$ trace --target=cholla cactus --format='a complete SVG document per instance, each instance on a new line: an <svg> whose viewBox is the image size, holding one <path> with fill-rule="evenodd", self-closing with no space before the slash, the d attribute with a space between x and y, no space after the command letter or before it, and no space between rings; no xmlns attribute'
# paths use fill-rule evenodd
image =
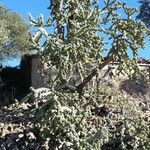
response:
<svg viewBox="0 0 150 150"><path fill-rule="evenodd" d="M47 88L43 97L43 93L36 91L36 102L42 104L37 107L39 111L38 118L39 122L37 124L43 136L49 138L49 143L50 149L60 149L85 150L90 149L94 150L105 149L109 149L109 145L111 145L112 149L118 148L119 149L140 149L141 146L149 147L148 140L149 142L147 121L140 122L144 115L139 118L139 115L144 113L142 111L138 112L139 106L135 103L130 101L127 96L113 89L100 84L98 77L98 71L102 69L111 62L119 61L118 69L121 73L128 72L129 73L137 67L138 49L144 47L145 41L145 37L148 31L144 24L138 21L135 21L132 17L136 11L134 8L129 8L123 3L121 3L116 0L104 0L104 7L98 4L98 0L51 0L51 8L50 6L51 15L48 21L45 24L41 15L37 21L32 17L30 16L31 23L40 29L32 37L33 46L42 53L43 62L56 69L57 74L54 79L50 76L46 76ZM129 48L133 54L133 59L130 58L128 54ZM79 77L80 83L74 83L75 77ZM96 76L96 80L95 84L91 85L90 82ZM125 14L124 18L117 13L120 11ZM146 138L140 137L139 138L138 131ZM103 53L106 50L108 56L104 57ZM39 44L40 40L45 42ZM41 38L44 37L45 41Z"/></svg>
<svg viewBox="0 0 150 150"><path fill-rule="evenodd" d="M118 61L119 63L117 72L118 71L121 73L125 73L129 74L138 70L137 62L138 54L138 50L144 47L146 34L148 34L148 31L144 24L131 18L136 13L136 9L127 7L124 3L119 2L116 0L107 0L104 2L104 6L102 9L101 2L99 5L97 0L81 1L82 0L69 1L71 0L63 1L54 1L52 0L50 9L51 13L50 17L46 23L44 23L42 14L40 15L37 21L30 15L30 20L33 25L39 28L32 38L33 46L42 53L45 63L50 63L51 66L55 66L59 73L56 80L52 82L52 78L50 84L56 85L56 87L61 86L67 88L74 85L71 85L72 81L74 77L74 72L78 73L80 77L81 83L80 85L75 85L74 90L82 93L83 89L87 84L98 72L100 70L108 64L108 63ZM133 54L133 58L129 57L128 50L130 49ZM117 11L122 11L122 13L125 17L120 16ZM89 75L89 64L93 69ZM105 50L108 56L104 57L103 53ZM48 33L49 27L52 32ZM40 42L45 41L42 43ZM52 83L55 82L56 84Z"/></svg>

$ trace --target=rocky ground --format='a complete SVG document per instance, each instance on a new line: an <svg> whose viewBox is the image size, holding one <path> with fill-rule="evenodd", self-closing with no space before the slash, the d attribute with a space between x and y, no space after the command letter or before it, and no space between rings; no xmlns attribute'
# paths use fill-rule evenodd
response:
<svg viewBox="0 0 150 150"><path fill-rule="evenodd" d="M44 140L40 137L38 129L35 126L35 115L36 111L31 111L34 110L34 105L30 104L26 105L28 104L23 103L20 105L17 104L17 103L7 107L3 107L0 111L0 150L42 150L46 150L46 145L44 144Z"/></svg>

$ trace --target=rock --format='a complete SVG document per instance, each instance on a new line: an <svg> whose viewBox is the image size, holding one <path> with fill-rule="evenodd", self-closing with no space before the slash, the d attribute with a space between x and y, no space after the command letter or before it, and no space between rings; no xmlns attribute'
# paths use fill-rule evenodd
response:
<svg viewBox="0 0 150 150"><path fill-rule="evenodd" d="M34 104L33 107L28 108L30 109L23 110L23 109L16 106L4 107L4 108L0 110L0 150L25 150L32 149L45 150L44 146L43 148L44 141L40 135L33 132L35 129L35 124L34 126L35 120L35 112L34 112L30 110L35 108ZM39 131L37 130L36 132L38 133ZM29 104L25 105L28 106L28 105Z"/></svg>
<svg viewBox="0 0 150 150"><path fill-rule="evenodd" d="M20 138L24 137L24 134L19 134L18 137Z"/></svg>
<svg viewBox="0 0 150 150"><path fill-rule="evenodd" d="M27 132L27 137L31 140L36 139L35 135L31 132L29 132L28 134Z"/></svg>

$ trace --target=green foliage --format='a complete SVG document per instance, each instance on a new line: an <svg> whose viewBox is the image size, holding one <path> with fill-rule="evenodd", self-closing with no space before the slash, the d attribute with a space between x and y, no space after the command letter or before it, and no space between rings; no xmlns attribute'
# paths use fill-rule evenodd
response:
<svg viewBox="0 0 150 150"><path fill-rule="evenodd" d="M28 32L29 26L26 25L24 21L17 13L9 11L7 8L1 5L0 6L0 55L1 59L6 58L4 57L11 55L9 56L19 55L27 52L28 50L29 52L30 45L29 38L29 34Z"/></svg>
<svg viewBox="0 0 150 150"><path fill-rule="evenodd" d="M50 139L49 143L49 147L51 148L70 149L88 149L86 148L92 149L97 147L97 149L101 146L104 141L107 141L108 135L105 133L107 133L107 129L106 128L99 125L98 126L94 126L90 120L89 116L91 116L90 105L86 105L86 103L83 103L79 102L77 94L64 94L57 93L50 95L49 100L50 101L48 105L43 107L39 111L39 119L41 119L41 121L38 125L42 131L43 135ZM47 118L46 120L42 118ZM99 139L96 138L99 136Z"/></svg>
<svg viewBox="0 0 150 150"><path fill-rule="evenodd" d="M143 112L139 106L139 103L134 101L124 93L121 93L114 89L109 87L103 83L104 84L100 83L97 94L97 88L91 87L92 91L87 91L80 100L77 93L72 94L68 93L63 93L51 91L48 89L43 89L35 91L38 107L38 118L39 122L37 125L41 132L44 137L49 139L49 149L69 149L77 150L81 149L84 150L91 149L95 150L104 149L144 149L148 150L150 147L150 140L149 133L150 135L149 124L149 111Z"/></svg>
<svg viewBox="0 0 150 150"><path fill-rule="evenodd" d="M105 5L103 9L98 9L99 6L97 1L66 1L62 1L62 3L56 1L52 1L51 16L45 24L41 15L37 21L30 16L31 23L40 29L33 35L32 41L35 48L41 51L44 51L44 62L51 62L50 66L55 66L59 71L59 75L58 79L61 85L64 80L67 82L72 79L71 75L75 70L79 73L82 81L87 75L88 70L86 66L89 64L95 68L100 69L106 65L110 62L119 61L118 71L122 73L128 71L130 72L136 68L138 68L136 64L138 55L138 50L144 47L146 34L148 34L148 31L143 23L132 19L132 15L137 11L133 8L129 8L123 3L118 2L115 0L113 1L109 0L105 1ZM53 31L53 25L57 30L49 34L44 27L50 27ZM46 39L43 44L39 44L42 34ZM106 51L108 52L105 60L102 54ZM133 53L133 58L129 57L128 51L132 51L130 52ZM122 12L123 17L119 15L119 12Z"/></svg>
<svg viewBox="0 0 150 150"><path fill-rule="evenodd" d="M103 1L104 7L98 4L98 1L94 0L64 0L51 0L51 15L48 21L44 23L42 14L37 21L30 15L29 16L32 25L39 28L32 38L33 47L41 53L44 64L57 70L55 77L50 76L46 76L48 90L40 92L35 89L35 95L38 113L37 118L38 122L37 124L43 136L44 137L49 139L49 145L50 149L61 149L84 150L91 149L95 150L104 149L140 149L141 147L144 149L149 149L149 122L145 119L146 113L142 112L139 106L128 97L127 96L110 87L99 83L98 78L98 72L111 62L119 61L118 70L119 72L128 74L135 73L138 69L137 61L138 57L138 50L144 47L145 42L145 38L149 32L143 23L132 18L136 10L132 8L128 8L124 3L121 3L116 0L107 0ZM133 52L133 58L129 57L128 51ZM49 33L46 27L49 27L53 32ZM93 77L97 77L95 81L91 84ZM106 51L107 53L106 58L102 53ZM119 12L122 12L123 16L119 16ZM46 40L42 44L43 36ZM76 78L80 79L77 83Z"/></svg>

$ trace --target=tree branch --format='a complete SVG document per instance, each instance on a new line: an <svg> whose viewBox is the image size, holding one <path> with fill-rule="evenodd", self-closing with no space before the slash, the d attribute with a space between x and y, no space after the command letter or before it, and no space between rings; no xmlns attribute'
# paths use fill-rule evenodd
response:
<svg viewBox="0 0 150 150"><path fill-rule="evenodd" d="M98 71L96 67L95 69L93 69L91 73L89 74L91 75L89 75L84 79L82 83L77 86L76 87L76 91L81 95L82 95L83 89L93 78L95 76L98 74ZM112 61L114 60L114 56L113 53L108 56L104 58L104 62L103 63L99 65L98 69L101 70L102 69L108 64Z"/></svg>

